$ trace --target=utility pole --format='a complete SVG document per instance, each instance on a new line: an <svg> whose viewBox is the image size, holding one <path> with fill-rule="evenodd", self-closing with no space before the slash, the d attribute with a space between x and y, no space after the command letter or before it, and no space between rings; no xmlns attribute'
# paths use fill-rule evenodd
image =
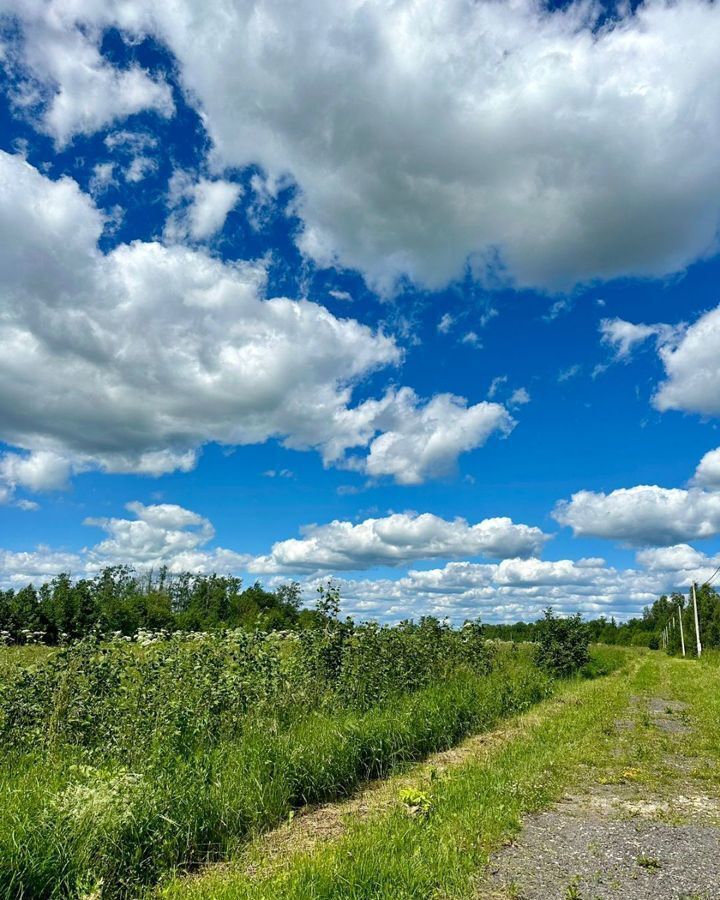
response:
<svg viewBox="0 0 720 900"><path fill-rule="evenodd" d="M678 605L678 617L680 628L681 645L682 651L682 656L685 657L686 653L685 648L684 635L682 617L682 611L680 605Z"/></svg>
<svg viewBox="0 0 720 900"><path fill-rule="evenodd" d="M696 587L694 581L692 584L692 591L696 637L697 645L697 656L700 657L702 653L702 647L700 635L699 623L697 606Z"/></svg>

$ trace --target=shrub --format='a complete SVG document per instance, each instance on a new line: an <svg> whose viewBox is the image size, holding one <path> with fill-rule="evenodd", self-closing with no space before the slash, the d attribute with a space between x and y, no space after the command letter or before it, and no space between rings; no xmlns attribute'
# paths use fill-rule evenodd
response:
<svg viewBox="0 0 720 900"><path fill-rule="evenodd" d="M567 677L580 670L589 661L589 629L578 614L565 618L555 616L551 608L547 608L540 626L538 636L537 661L540 666L558 677Z"/></svg>

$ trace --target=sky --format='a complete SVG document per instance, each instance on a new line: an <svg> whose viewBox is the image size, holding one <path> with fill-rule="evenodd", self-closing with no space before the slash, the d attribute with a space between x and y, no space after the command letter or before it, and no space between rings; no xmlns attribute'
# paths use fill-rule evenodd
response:
<svg viewBox="0 0 720 900"><path fill-rule="evenodd" d="M296 579L310 603L320 581L336 579L347 614L389 622L428 614L492 622L536 619L544 608L626 619L664 593L704 580L720 562L720 254L720 4L697 0L611 6L486 0L240 0L152 2L148 0L0 0L0 585L18 588L65 571L82 578L119 562L139 569L230 573L270 586Z"/></svg>

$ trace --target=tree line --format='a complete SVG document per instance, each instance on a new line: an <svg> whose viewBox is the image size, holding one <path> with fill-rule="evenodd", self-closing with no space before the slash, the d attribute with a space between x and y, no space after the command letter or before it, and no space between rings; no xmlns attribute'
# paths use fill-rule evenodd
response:
<svg viewBox="0 0 720 900"><path fill-rule="evenodd" d="M317 609L302 608L301 586L293 581L268 591L259 581L243 589L241 578L213 574L172 574L165 568L142 575L128 566L120 565L106 568L92 578L74 579L64 572L37 587L31 584L19 589L0 590L0 640L19 642L38 640L52 644L77 639L92 633L132 635L140 631L206 631L230 628L270 631L314 628L339 614L339 595L336 588L322 588ZM678 593L661 596L640 615L622 623L602 616L583 623L592 642L659 649L663 631L680 609L689 653L694 649L694 622L691 597ZM711 586L703 585L696 590L703 647L720 649L720 595ZM541 621L483 625L484 637L516 641L541 641L545 624ZM679 628L672 628L669 650L677 653L680 643Z"/></svg>
<svg viewBox="0 0 720 900"><path fill-rule="evenodd" d="M686 594L676 593L661 596L650 606L645 607L641 616L619 623L613 618L599 617L585 622L591 641L613 645L637 646L660 649L663 630L673 621L678 619L678 609L682 618L687 653L695 653L695 628L691 593ZM703 648L720 648L720 594L710 585L702 585L697 588L698 615ZM490 624L484 626L486 637L518 641L537 641L543 622L535 622L519 622L511 624ZM680 630L679 625L669 630L670 639L667 650L672 653L680 652Z"/></svg>
<svg viewBox="0 0 720 900"><path fill-rule="evenodd" d="M292 581L269 592L258 582L243 589L241 579L230 576L185 573L172 576L165 567L156 572L141 575L128 566L120 565L106 568L94 577L75 580L67 573L62 573L37 587L30 584L18 590L0 590L0 634L13 643L31 639L42 640L50 644L79 638L94 632L132 635L140 630L161 631L204 631L225 628L260 629L266 631L312 627L320 615L316 610L302 609L300 586Z"/></svg>

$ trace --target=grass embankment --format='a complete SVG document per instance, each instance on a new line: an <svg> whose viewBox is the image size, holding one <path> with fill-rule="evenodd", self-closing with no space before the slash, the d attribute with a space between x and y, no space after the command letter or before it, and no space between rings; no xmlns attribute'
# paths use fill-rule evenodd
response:
<svg viewBox="0 0 720 900"><path fill-rule="evenodd" d="M0 703L0 897L136 897L174 867L192 868L235 851L244 840L281 822L297 806L347 795L362 781L383 776L535 704L552 691L552 680L535 666L530 648L488 647L467 634L442 633L432 624L415 629L356 632L343 646L339 665L333 636L307 637L305 645L239 635L229 639L179 640L147 648L87 645L56 653L50 661L25 668L13 679L6 679ZM323 683L321 669L327 662L333 678Z"/></svg>
<svg viewBox="0 0 720 900"><path fill-rule="evenodd" d="M267 865L263 857L264 845L262 838L238 857L231 866L211 868L200 875L179 880L165 889L162 896L178 900L274 900L278 898L317 900L345 898L349 900L393 900L472 896L474 882L490 852L518 829L522 815L547 805L571 782L605 764L612 756L613 724L633 694L649 682L660 683L668 677L667 667L684 665L656 655L606 648L595 648L594 665L597 673L624 667L613 676L596 680L573 679L558 686L556 694L508 724L496 740L477 744L465 760L439 774L425 766L409 792L407 777L389 810L381 804L377 814L349 826L342 836L308 849L303 847ZM690 678L692 663L684 664Z"/></svg>

